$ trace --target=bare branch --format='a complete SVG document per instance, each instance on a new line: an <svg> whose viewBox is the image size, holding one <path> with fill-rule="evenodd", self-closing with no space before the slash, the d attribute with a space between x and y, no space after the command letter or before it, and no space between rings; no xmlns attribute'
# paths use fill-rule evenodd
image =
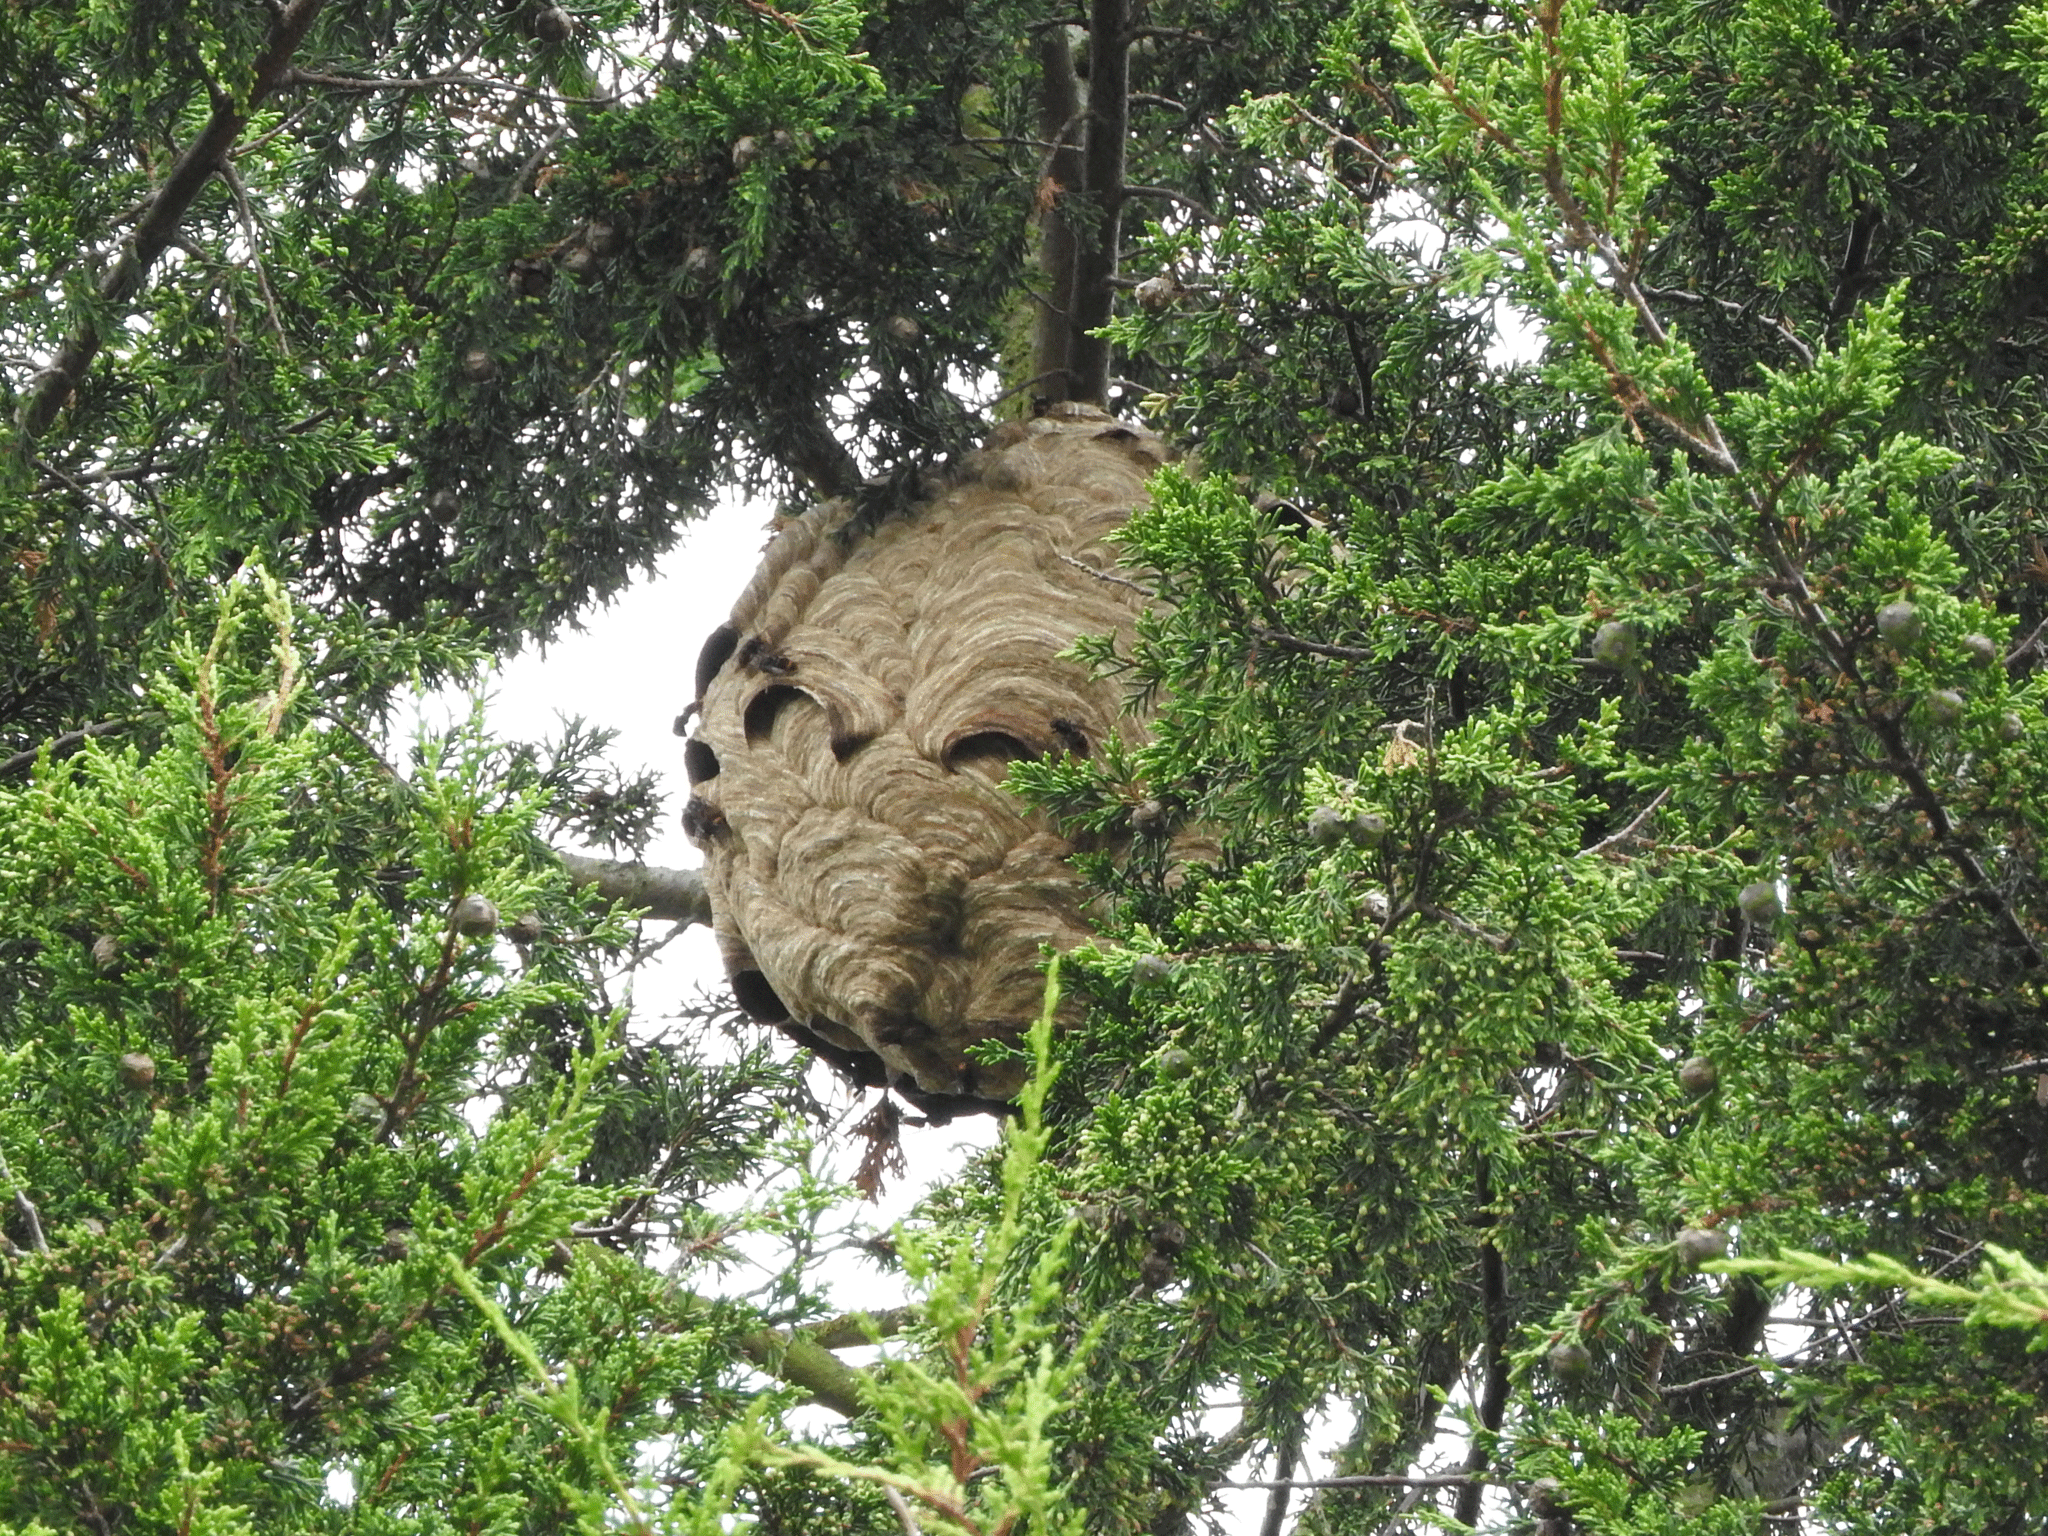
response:
<svg viewBox="0 0 2048 1536"><path fill-rule="evenodd" d="M601 859L558 849L557 855L577 887L592 886L606 899L643 910L657 920L707 925L711 922L711 912L701 870L666 868Z"/></svg>
<svg viewBox="0 0 2048 1536"><path fill-rule="evenodd" d="M1668 787L1656 795L1628 824L1597 843L1581 851L1580 857L1604 855L1621 847L1636 838L1654 814L1669 798L1672 792Z"/></svg>
<svg viewBox="0 0 2048 1536"><path fill-rule="evenodd" d="M1376 653L1370 649L1306 640L1288 633L1257 624L1250 626L1251 631L1260 641L1285 651L1342 660L1367 661L1375 659Z"/></svg>
<svg viewBox="0 0 2048 1536"><path fill-rule="evenodd" d="M53 758L68 755L88 739L117 733L131 727L135 722L122 720L108 720L93 723L78 729L60 734L42 746L17 753L0 762L0 779L31 768L46 747Z"/></svg>
<svg viewBox="0 0 2048 1536"><path fill-rule="evenodd" d="M1453 1519L1470 1527L1478 1522L1483 1488L1480 1481L1492 1460L1511 1385L1509 1350L1511 1326L1508 1309L1505 1267L1498 1246L1489 1238L1481 1243L1479 1255L1484 1331L1484 1379L1476 1422L1463 1469L1470 1480L1458 1493ZM1489 1160L1481 1158L1475 1183L1475 1202L1483 1209L1494 1202Z"/></svg>
<svg viewBox="0 0 2048 1536"><path fill-rule="evenodd" d="M1644 285L1643 293L1652 299L1668 299L1683 303L1715 306L1736 317L1757 319L1770 328L1796 352L1805 366L1812 367L1815 361L1813 352L1782 318L1760 313L1743 304L1730 300L1673 288L1661 288Z"/></svg>
<svg viewBox="0 0 2048 1536"><path fill-rule="evenodd" d="M1667 1398L1684 1396L1761 1374L1767 1367L1762 1362L1717 1375L1677 1384L1665 1385L1659 1388L1660 1394Z"/></svg>
<svg viewBox="0 0 2048 1536"><path fill-rule="evenodd" d="M1131 184L1123 188L1125 196L1146 197L1167 200L1177 203L1211 223L1218 222L1216 214L1203 203L1175 189L1163 186L1141 185Z"/></svg>
<svg viewBox="0 0 2048 1536"><path fill-rule="evenodd" d="M1389 1488L1462 1488L1476 1482L1485 1483L1490 1481L1461 1473L1424 1477L1365 1475L1347 1475L1318 1479L1279 1479L1228 1481L1216 1483L1212 1487L1228 1489L1251 1489L1272 1488L1284 1485L1294 1489Z"/></svg>
<svg viewBox="0 0 2048 1536"><path fill-rule="evenodd" d="M27 1229L33 1247L38 1253L47 1254L49 1250L37 1209L15 1176L3 1153L0 1153L0 1179L4 1179Z"/></svg>
<svg viewBox="0 0 2048 1536"><path fill-rule="evenodd" d="M240 221L250 248L250 259L274 334L284 356L290 358L293 352L284 327L278 302L269 282L262 255L260 234L245 185L229 159L224 158L217 171L229 189L236 204Z"/></svg>
<svg viewBox="0 0 2048 1536"><path fill-rule="evenodd" d="M898 1517L902 1529L906 1536L923 1536L922 1531L910 1506L901 1493L891 1485L883 1484L883 1491L887 1500Z"/></svg>
<svg viewBox="0 0 2048 1536"><path fill-rule="evenodd" d="M1281 1536L1294 1486L1292 1479L1299 1459L1301 1438L1300 1425L1297 1421L1294 1433L1280 1446L1273 1483L1260 1529L1260 1536Z"/></svg>
<svg viewBox="0 0 2048 1536"><path fill-rule="evenodd" d="M292 69L280 88L316 86L351 94L370 94L388 91L421 91L445 88L463 88L496 91L561 105L603 108L618 103L620 96L586 97L566 96L506 80L463 74L451 74L406 78L361 77Z"/></svg>
<svg viewBox="0 0 2048 1536"><path fill-rule="evenodd" d="M1057 557L1063 562L1103 582L1125 588L1141 595L1149 600L1156 595L1142 585L1110 572L1100 570L1074 557L1062 553Z"/></svg>

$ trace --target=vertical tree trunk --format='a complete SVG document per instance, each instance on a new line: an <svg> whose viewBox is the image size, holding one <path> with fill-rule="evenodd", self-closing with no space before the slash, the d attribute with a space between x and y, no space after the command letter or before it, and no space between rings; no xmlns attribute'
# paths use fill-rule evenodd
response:
<svg viewBox="0 0 2048 1536"><path fill-rule="evenodd" d="M1109 343L1090 334L1111 319L1123 204L1129 84L1130 0L1091 0L1088 101L1083 221L1076 233L1078 243L1072 289L1068 299L1070 342L1068 370L1073 399L1106 407L1109 372Z"/></svg>
<svg viewBox="0 0 2048 1536"><path fill-rule="evenodd" d="M1033 365L1039 393L1049 400L1107 405L1110 352L1109 343L1090 334L1111 319L1120 240L1128 117L1130 0L1091 0L1086 86L1079 81L1066 28L1049 28L1041 39L1041 135L1052 145L1043 188L1040 261L1048 276L1049 299L1037 317Z"/></svg>
<svg viewBox="0 0 2048 1536"><path fill-rule="evenodd" d="M1047 276L1046 294L1035 315L1031 376L1035 379L1034 393L1055 404L1073 398L1070 336L1071 304L1077 247L1067 200L1081 193L1085 175L1082 149L1084 97L1075 67L1069 29L1063 25L1046 29L1040 36L1040 138L1059 147L1049 154L1039 192L1039 264Z"/></svg>

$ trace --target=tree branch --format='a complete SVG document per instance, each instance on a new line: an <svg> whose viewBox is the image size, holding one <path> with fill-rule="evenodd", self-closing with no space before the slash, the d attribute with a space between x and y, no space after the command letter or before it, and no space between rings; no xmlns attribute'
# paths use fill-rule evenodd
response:
<svg viewBox="0 0 2048 1536"><path fill-rule="evenodd" d="M221 165L253 113L288 78L290 58L317 18L326 0L294 0L275 11L266 45L254 64L252 81L246 95L217 94L211 118L179 158L151 201L119 258L99 281L99 297L108 306L123 305L138 293L156 259L168 248L192 202ZM19 418L22 432L30 439L42 436L83 378L104 342L98 325L86 317L63 343L52 363L31 382Z"/></svg>
<svg viewBox="0 0 2048 1536"><path fill-rule="evenodd" d="M668 868L607 860L558 849L556 853L576 887L595 887L601 897L643 910L652 918L686 924L710 924L711 910L701 870Z"/></svg>
<svg viewBox="0 0 2048 1536"><path fill-rule="evenodd" d="M1460 1473L1423 1477L1380 1475L1344 1475L1318 1479L1273 1479L1218 1482L1213 1487L1227 1489L1254 1489L1271 1488L1282 1485L1297 1489L1386 1488L1463 1488L1486 1480Z"/></svg>
<svg viewBox="0 0 2048 1536"><path fill-rule="evenodd" d="M864 1410L859 1390L865 1373L847 1365L801 1330L789 1335L773 1329L759 1329L740 1336L739 1347L750 1360L777 1377L810 1392L817 1403L847 1418L858 1417Z"/></svg>
<svg viewBox="0 0 2048 1536"><path fill-rule="evenodd" d="M1478 1419L1463 1469L1470 1480L1458 1495L1453 1518L1469 1528L1477 1523L1483 1489L1481 1479L1490 1462L1504 1414L1511 1384L1509 1350L1511 1326L1507 1302L1505 1268L1498 1248L1489 1237L1480 1247L1482 1303L1485 1332L1485 1380L1478 1410ZM1484 1159L1480 1161L1475 1192L1478 1205L1489 1205L1492 1200L1490 1166Z"/></svg>
<svg viewBox="0 0 2048 1536"><path fill-rule="evenodd" d="M1128 184L1122 189L1125 197L1148 197L1175 202L1212 224L1219 222L1213 210L1193 197L1172 188L1161 186Z"/></svg>
<svg viewBox="0 0 2048 1536"><path fill-rule="evenodd" d="M870 1312L849 1313L803 1328L801 1332L824 1348L831 1350L860 1346L900 1333L916 1316L916 1308L906 1305Z"/></svg>
<svg viewBox="0 0 2048 1536"><path fill-rule="evenodd" d="M1798 355L1805 366L1811 368L1815 362L1814 354L1783 319L1753 311L1747 306L1735 301L1675 288L1661 288L1643 285L1643 293L1651 298L1668 299L1691 304L1715 306L1738 318L1755 318L1774 331Z"/></svg>
<svg viewBox="0 0 2048 1536"><path fill-rule="evenodd" d="M1295 1433L1280 1447L1273 1480L1259 1536L1281 1536L1294 1484L1292 1480L1298 1463L1301 1437L1298 1425Z"/></svg>
<svg viewBox="0 0 2048 1536"><path fill-rule="evenodd" d="M922 1529L918 1523L914 1512L902 1494L895 1487L884 1484L881 1489L898 1518L904 1536L923 1536Z"/></svg>
<svg viewBox="0 0 2048 1536"><path fill-rule="evenodd" d="M1377 657L1372 649L1311 641L1261 625L1254 624L1248 627L1257 639L1284 651L1343 660L1370 661Z"/></svg>
<svg viewBox="0 0 2048 1536"><path fill-rule="evenodd" d="M1585 857L1608 854L1635 839L1658 809L1669 799L1672 792L1668 787L1661 791L1625 826L1582 851L1579 856Z"/></svg>
<svg viewBox="0 0 2048 1536"><path fill-rule="evenodd" d="M466 74L453 74L403 78L358 77L292 68L281 83L280 88L317 86L348 94L370 94L389 91L421 91L452 87L502 92L554 104L602 108L612 106L620 100L619 96L588 97L566 96L511 81Z"/></svg>
<svg viewBox="0 0 2048 1536"><path fill-rule="evenodd" d="M0 1179L4 1179L22 1217L33 1247L38 1253L47 1254L49 1250L37 1208L15 1176L3 1153L0 1153Z"/></svg>
<svg viewBox="0 0 2048 1536"><path fill-rule="evenodd" d="M113 734L128 728L135 722L120 720L107 720L93 723L78 729L60 734L41 746L16 753L0 762L0 778L8 777L32 767L46 747L54 758L67 755L90 738Z"/></svg>

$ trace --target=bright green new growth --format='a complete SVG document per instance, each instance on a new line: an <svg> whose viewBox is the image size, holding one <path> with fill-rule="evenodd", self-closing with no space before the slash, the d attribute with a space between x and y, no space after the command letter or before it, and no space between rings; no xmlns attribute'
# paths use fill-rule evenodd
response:
<svg viewBox="0 0 2048 1536"><path fill-rule="evenodd" d="M536 1512L595 1531L606 1527L644 1439L678 1420L636 1383L652 1376L710 1394L751 1318L667 1301L672 1284L577 1237L633 1210L681 1214L670 1179L760 1157L761 1133L700 1123L697 1144L623 1188L598 1176L640 1093L664 1086L686 1118L693 1091L741 1118L758 1062L692 1077L685 1057L659 1071L577 972L628 940L620 921L573 894L532 831L554 788L468 728L423 746L412 776L401 780L309 707L293 613L274 581L257 571L221 589L209 644L180 647L149 689L154 749L89 742L62 764L45 752L25 784L0 787L0 900L14 917L0 1078L0 1192L20 1241L1 1255L0 1501L16 1528L236 1532L330 1527L351 1499L363 1519L382 1506ZM504 909L544 911L563 941L538 941L516 970L494 944L457 930L456 913L482 892ZM683 1420L682 1456L717 1438L723 1417L695 1410ZM565 1373L564 1396L521 1390L541 1366ZM550 770L576 783L572 758Z"/></svg>
<svg viewBox="0 0 2048 1536"><path fill-rule="evenodd" d="M750 1421L729 1447L726 1487L750 1464L812 1470L830 1477L881 1488L908 1526L969 1536L1004 1536L1014 1531L1079 1533L1088 1528L1087 1512L1064 1497L1053 1421L1072 1410L1097 1330L1074 1337L1062 1314L1073 1222L1060 1222L1032 1255L1029 1244L1059 1203L1041 1164L1052 1135L1043 1124L1043 1104L1054 1080L1053 1023L1060 999L1060 961L1049 961L1043 1010L1025 1040L1035 1068L1017 1103L1017 1119L1006 1125L999 1178L999 1214L986 1230L930 1237L898 1229L906 1276L920 1299L920 1334L929 1341L929 1362L910 1355L885 1362L863 1388L876 1439L871 1461L855 1461L826 1450L780 1445ZM707 1503L699 1529L717 1531L722 1507Z"/></svg>
<svg viewBox="0 0 2048 1536"><path fill-rule="evenodd" d="M1987 1243L1978 1281L1971 1285L1940 1279L1887 1256L1873 1255L1858 1261L1839 1261L1796 1249L1782 1250L1776 1258L1727 1261L1710 1266L1718 1272L1749 1275L1772 1287L1801 1287L1819 1292L1854 1286L1900 1292L1913 1306L1965 1308L1965 1321L1972 1325L2035 1330L2027 1346L2030 1351L2048 1350L2048 1273L2019 1253Z"/></svg>

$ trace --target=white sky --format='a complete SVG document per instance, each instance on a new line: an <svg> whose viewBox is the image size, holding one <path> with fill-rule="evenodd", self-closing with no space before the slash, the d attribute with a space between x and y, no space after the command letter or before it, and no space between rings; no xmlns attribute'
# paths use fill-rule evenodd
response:
<svg viewBox="0 0 2048 1536"><path fill-rule="evenodd" d="M758 564L770 509L734 498L688 529L651 578L644 578L547 650L530 649L502 665L485 687L489 729L501 739L536 741L559 733L562 720L573 716L617 734L607 757L624 774L653 770L667 796L647 862L675 867L696 867L702 859L679 827L688 792L674 720L690 702L696 658L706 636L724 620ZM723 990L725 977L709 929L693 926L642 968L634 984L635 1017L648 1034L700 989ZM954 1173L971 1150L994 1143L996 1124L989 1116L970 1116L938 1129L904 1127L904 1146L912 1168L872 1209L876 1227L886 1230L926 1188ZM846 1307L891 1305L901 1297L869 1265L831 1279L834 1297ZM813 1067L812 1088L830 1107L852 1107L852 1094L828 1069ZM423 719L434 724L467 716L467 698L453 693L436 696L422 708ZM861 1147L845 1137L838 1165L850 1173ZM666 925L649 925L649 937L658 937Z"/></svg>

